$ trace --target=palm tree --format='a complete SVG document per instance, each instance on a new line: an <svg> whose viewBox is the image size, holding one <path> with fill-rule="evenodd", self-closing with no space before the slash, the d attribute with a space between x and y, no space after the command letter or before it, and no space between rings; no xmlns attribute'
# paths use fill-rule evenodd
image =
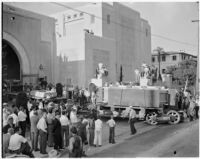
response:
<svg viewBox="0 0 200 159"><path fill-rule="evenodd" d="M160 47L156 47L158 48L154 49L154 51L157 51L158 55L158 61L159 65L158 72L159 70L158 80L160 80L161 82L162 78L160 72L160 54L164 52L164 49Z"/></svg>

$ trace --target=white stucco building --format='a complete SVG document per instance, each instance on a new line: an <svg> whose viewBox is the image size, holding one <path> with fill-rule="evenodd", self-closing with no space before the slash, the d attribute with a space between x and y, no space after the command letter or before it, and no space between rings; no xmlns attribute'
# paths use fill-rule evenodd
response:
<svg viewBox="0 0 200 159"><path fill-rule="evenodd" d="M66 70L64 67L66 73L62 74L61 81L68 84L77 85L81 87L87 87L90 81L95 75L95 70L99 62L103 62L109 71L107 79L108 82L112 82L119 81L120 73L120 67L122 67L123 81L134 81L134 70L141 66L142 62L146 62L147 64L151 64L151 28L147 21L141 18L139 13L121 4L117 3L110 4L106 3L96 3L79 7L74 10L65 9L66 11L57 13L51 16L56 19L56 31L57 55L67 60L68 64ZM56 70L58 73L60 70Z"/></svg>
<svg viewBox="0 0 200 159"><path fill-rule="evenodd" d="M3 76L3 80L17 80L23 83L31 83L36 84L40 73L40 66L42 66L44 76L46 76L48 81L54 83L55 72L56 54L55 22L55 19L21 9L5 4L3 4L2 13L2 64L3 70L2 74Z"/></svg>
<svg viewBox="0 0 200 159"><path fill-rule="evenodd" d="M161 74L165 74L165 72L167 68L167 67L177 65L181 62L185 60L191 59L196 60L197 56L192 55L184 52L169 51L167 52L163 51L160 55L160 72ZM157 52L156 51L152 53L152 65L154 65L157 69L159 66L159 57Z"/></svg>

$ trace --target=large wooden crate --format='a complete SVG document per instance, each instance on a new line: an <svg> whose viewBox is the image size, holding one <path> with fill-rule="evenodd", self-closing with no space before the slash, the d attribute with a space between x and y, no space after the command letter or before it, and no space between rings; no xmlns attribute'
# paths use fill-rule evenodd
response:
<svg viewBox="0 0 200 159"><path fill-rule="evenodd" d="M159 107L168 102L168 94L167 90L160 89L151 87L149 88L143 88L139 87L131 88L110 87L105 87L104 90L104 100L107 101L108 105L112 106L117 105L132 106L151 107Z"/></svg>

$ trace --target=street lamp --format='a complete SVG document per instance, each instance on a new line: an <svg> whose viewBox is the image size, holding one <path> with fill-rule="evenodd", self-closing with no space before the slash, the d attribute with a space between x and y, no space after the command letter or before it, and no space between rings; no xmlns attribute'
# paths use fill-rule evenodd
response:
<svg viewBox="0 0 200 159"><path fill-rule="evenodd" d="M199 20L193 20L190 22L197 22L198 24L198 34L197 32L198 36L197 34L198 38L198 44L197 59L197 68L196 83L196 95L197 93L199 97L200 95L199 89L200 87L200 82L199 73L200 75L199 70L199 61L200 63L199 58ZM199 3L198 1L196 2L197 4L198 14L199 12Z"/></svg>

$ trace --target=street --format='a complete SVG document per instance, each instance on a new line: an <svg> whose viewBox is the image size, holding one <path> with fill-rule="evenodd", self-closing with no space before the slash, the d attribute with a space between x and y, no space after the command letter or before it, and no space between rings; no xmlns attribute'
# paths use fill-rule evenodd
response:
<svg viewBox="0 0 200 159"><path fill-rule="evenodd" d="M197 119L197 121L181 123L177 125L169 125L165 124L157 126L157 128L155 128L149 131L147 131L139 135L134 136L125 140L124 142L105 150L91 156L89 157L146 157L198 157L199 155L199 122Z"/></svg>

